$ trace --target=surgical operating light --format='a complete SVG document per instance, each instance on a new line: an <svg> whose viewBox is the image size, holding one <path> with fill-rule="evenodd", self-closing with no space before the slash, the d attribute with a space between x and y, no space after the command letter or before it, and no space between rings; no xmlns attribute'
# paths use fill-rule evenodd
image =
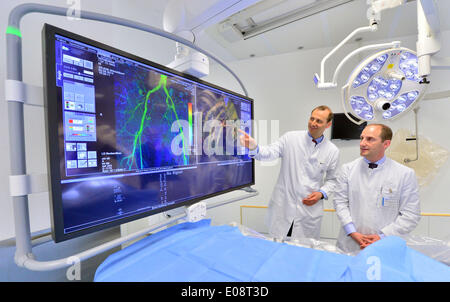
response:
<svg viewBox="0 0 450 302"><path fill-rule="evenodd" d="M430 83L428 79L431 69L450 69L450 58L441 58L436 56L440 49L440 31L438 11L433 0L417 0L417 23L418 29L417 52L400 47L400 41L394 41L387 43L368 45L356 49L347 55L338 65L330 82L325 80L325 62L333 55L346 43L359 34L376 31L380 22L380 11L400 6L411 1L401 0L366 0L370 6L367 11L367 16L369 20L369 26L359 27L352 32L322 59L320 69L320 74L315 73L314 78L315 85L320 89L337 88L337 77L344 64L357 54L365 51L377 49L386 49L371 56L360 63L350 76L348 82L342 89L342 104L346 115L353 123L360 124L366 121L383 121L399 117L413 108L418 108L417 103L422 99L439 99L450 95L450 90L437 93L432 93L425 96L425 91ZM358 117L358 121L351 117L349 111Z"/></svg>
<svg viewBox="0 0 450 302"><path fill-rule="evenodd" d="M397 48L380 51L370 56L361 62L352 72L347 83L342 89L342 101L344 110L348 118L354 122L360 124L365 121L379 121L393 119L399 117L413 108L423 95L428 85L421 84L421 79L418 73L418 60L415 52L406 48ZM347 113L350 112L361 121L356 121Z"/></svg>

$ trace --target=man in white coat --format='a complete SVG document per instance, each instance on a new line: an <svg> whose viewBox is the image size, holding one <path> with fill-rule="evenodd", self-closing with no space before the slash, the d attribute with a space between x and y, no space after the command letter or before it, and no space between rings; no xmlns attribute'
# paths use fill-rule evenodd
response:
<svg viewBox="0 0 450 302"><path fill-rule="evenodd" d="M255 140L241 130L240 144L250 149L249 154L258 160L274 160L281 157L281 166L279 175L268 206L268 213L266 220L270 234L277 238L284 238L288 236L295 238L310 238L319 239L321 222L323 214L323 199L327 199L329 195L336 189L336 172L338 167L339 149L323 136L324 131L331 126L333 115L331 109L326 106L318 106L312 110L308 125L308 131L291 131L286 133L275 142L267 146L258 146Z"/></svg>
<svg viewBox="0 0 450 302"><path fill-rule="evenodd" d="M369 124L362 132L360 142L360 153L361 157L349 163L343 165L338 176L338 184L333 200L337 215L343 227L340 232L338 239L337 246L345 252L357 252L385 236L408 234L416 227L420 219L420 207L418 185L414 170L386 157L385 150L389 147L392 137L392 130L384 124Z"/></svg>

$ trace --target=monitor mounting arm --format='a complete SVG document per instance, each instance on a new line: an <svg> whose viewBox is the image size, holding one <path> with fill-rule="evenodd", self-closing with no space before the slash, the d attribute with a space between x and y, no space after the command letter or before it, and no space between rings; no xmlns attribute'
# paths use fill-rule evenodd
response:
<svg viewBox="0 0 450 302"><path fill-rule="evenodd" d="M194 43L196 42L196 37L202 33L208 26L219 23L238 12L260 1L261 0L232 0L222 1L200 0L169 0L165 7L163 18L163 27L165 31L172 33ZM176 58L166 66L182 72L190 74L199 78L209 75L209 64L208 57L201 52L190 49L187 45L176 42Z"/></svg>

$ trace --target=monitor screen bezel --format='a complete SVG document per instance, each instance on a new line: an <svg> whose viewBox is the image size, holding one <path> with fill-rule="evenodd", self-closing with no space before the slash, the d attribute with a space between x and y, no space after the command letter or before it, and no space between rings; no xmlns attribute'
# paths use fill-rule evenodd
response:
<svg viewBox="0 0 450 302"><path fill-rule="evenodd" d="M249 101L251 105L251 115L252 129L254 129L254 100L248 97L216 85L202 80L191 75L180 72L159 64L118 49L94 40L45 23L42 32L43 66L44 75L45 127L47 154L47 161L52 237L55 242L60 242L116 226L139 219L184 206L188 206L203 200L251 186L255 184L255 160L251 158L252 166L252 181L249 183L175 204L122 218L84 229L65 234L64 231L60 166L60 148L65 148L60 145L59 135L64 131L60 127L59 123L58 100L56 81L55 54L55 35L63 36L139 62L162 71L173 74L212 88L231 94Z"/></svg>

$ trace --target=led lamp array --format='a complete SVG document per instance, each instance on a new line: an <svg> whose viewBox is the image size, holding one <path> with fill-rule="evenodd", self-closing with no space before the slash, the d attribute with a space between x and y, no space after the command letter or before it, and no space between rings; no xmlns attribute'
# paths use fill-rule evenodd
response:
<svg viewBox="0 0 450 302"><path fill-rule="evenodd" d="M418 62L416 54L412 51L404 48L386 50L378 53L364 60L353 72L349 79L348 83L344 88L346 92L344 96L349 104L353 114L360 119L367 121L371 121L381 119L385 120L394 118L410 109L413 105L422 96L427 85L421 85L418 73Z"/></svg>

